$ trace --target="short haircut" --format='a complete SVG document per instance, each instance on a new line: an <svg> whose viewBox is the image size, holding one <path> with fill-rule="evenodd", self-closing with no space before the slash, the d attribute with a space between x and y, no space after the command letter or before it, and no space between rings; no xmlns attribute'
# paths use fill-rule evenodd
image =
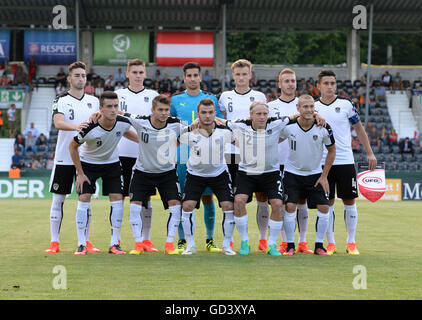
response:
<svg viewBox="0 0 422 320"><path fill-rule="evenodd" d="M285 68L281 70L279 74L279 78L280 77L285 74L292 74L296 75L295 71L289 68Z"/></svg>
<svg viewBox="0 0 422 320"><path fill-rule="evenodd" d="M252 69L252 63L249 61L245 59L240 59L236 61L231 65L232 72L235 68L239 68L248 67L250 72Z"/></svg>
<svg viewBox="0 0 422 320"><path fill-rule="evenodd" d="M185 64L184 63L183 69L184 75L186 72L186 70L191 69L198 69L200 73L201 69L200 64L195 62L189 62Z"/></svg>
<svg viewBox="0 0 422 320"><path fill-rule="evenodd" d="M113 91L104 91L101 95L99 100L100 104L100 106L103 106L104 102L104 100L109 99L118 99L118 95Z"/></svg>
<svg viewBox="0 0 422 320"><path fill-rule="evenodd" d="M155 97L152 101L152 107L154 110L158 103L159 103L171 106L171 101L169 97L168 96L163 94L159 94L159 95Z"/></svg>
<svg viewBox="0 0 422 320"><path fill-rule="evenodd" d="M332 77L336 78L336 74L331 70L321 70L319 74L318 75L318 82L321 83L321 79L326 76L334 76Z"/></svg>
<svg viewBox="0 0 422 320"><path fill-rule="evenodd" d="M311 95L307 94L302 94L304 95L299 96L298 101L298 105L299 107L302 103L304 101L308 100L313 102L313 104L315 100L314 99Z"/></svg>
<svg viewBox="0 0 422 320"><path fill-rule="evenodd" d="M250 112L252 112L254 108L260 105L261 105L265 106L269 111L269 107L265 101L259 100L257 100L253 102L250 106Z"/></svg>
<svg viewBox="0 0 422 320"><path fill-rule="evenodd" d="M197 112L199 112L200 108L201 105L206 106L211 106L211 104L214 108L215 111L215 104L213 100L209 98L205 98L201 100L197 105Z"/></svg>
<svg viewBox="0 0 422 320"><path fill-rule="evenodd" d="M86 70L86 64L84 62L78 61L76 62L75 62L69 65L68 70L69 73L75 69L80 68L84 70Z"/></svg>
<svg viewBox="0 0 422 320"><path fill-rule="evenodd" d="M136 66L140 65L145 67L146 66L144 61L140 59L136 58L135 59L129 60L127 64L127 70L128 72L131 66Z"/></svg>

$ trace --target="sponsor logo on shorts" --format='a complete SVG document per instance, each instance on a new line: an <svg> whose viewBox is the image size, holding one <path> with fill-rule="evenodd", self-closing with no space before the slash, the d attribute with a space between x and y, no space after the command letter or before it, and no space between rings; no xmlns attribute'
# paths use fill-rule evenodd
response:
<svg viewBox="0 0 422 320"><path fill-rule="evenodd" d="M133 193L129 193L129 197L131 201L133 198Z"/></svg>
<svg viewBox="0 0 422 320"><path fill-rule="evenodd" d="M58 183L54 183L53 186L53 190L56 190L56 192L59 188L59 184Z"/></svg>

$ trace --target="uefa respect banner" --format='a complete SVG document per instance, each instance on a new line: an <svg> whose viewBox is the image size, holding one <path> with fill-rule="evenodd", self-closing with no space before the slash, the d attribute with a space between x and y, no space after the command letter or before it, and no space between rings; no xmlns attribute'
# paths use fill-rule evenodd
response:
<svg viewBox="0 0 422 320"><path fill-rule="evenodd" d="M149 63L149 46L150 36L149 32L126 31L122 32L116 31L112 32L108 31L96 31L94 34L94 65L126 65L129 60L137 58Z"/></svg>
<svg viewBox="0 0 422 320"><path fill-rule="evenodd" d="M34 56L36 63L43 65L67 65L76 61L77 55L76 32L72 30L26 30L24 33L24 58L25 62L29 61L31 56Z"/></svg>
<svg viewBox="0 0 422 320"><path fill-rule="evenodd" d="M4 63L6 61L4 60L9 60L10 44L10 30L0 30L0 63Z"/></svg>

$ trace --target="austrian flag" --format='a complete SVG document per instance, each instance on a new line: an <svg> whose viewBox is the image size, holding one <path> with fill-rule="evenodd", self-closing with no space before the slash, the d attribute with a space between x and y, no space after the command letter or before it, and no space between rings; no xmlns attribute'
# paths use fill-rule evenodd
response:
<svg viewBox="0 0 422 320"><path fill-rule="evenodd" d="M188 62L196 62L203 66L213 66L214 46L214 38L212 32L157 32L157 39L156 62L157 66L181 66Z"/></svg>

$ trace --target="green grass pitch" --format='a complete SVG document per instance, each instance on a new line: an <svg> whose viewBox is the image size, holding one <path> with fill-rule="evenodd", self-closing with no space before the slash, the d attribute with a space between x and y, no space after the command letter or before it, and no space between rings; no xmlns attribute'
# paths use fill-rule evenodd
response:
<svg viewBox="0 0 422 320"><path fill-rule="evenodd" d="M199 300L300 299L422 299L422 243L420 238L422 226L422 202L380 202L358 201L359 216L357 238L360 256L350 256L345 253L346 234L341 201L336 203L336 239L338 253L330 257L299 254L289 257L270 257L257 250L258 234L255 216L256 208L254 203L248 205L249 229L252 251L250 256L226 256L222 254L211 254L205 251L205 231L202 208L196 211L196 242L198 253L193 256L167 256L163 252L168 211L164 211L160 200L153 200L153 212L152 240L160 251L156 253L145 253L139 256L126 255L120 256L107 254L110 237L108 201L96 199L92 201L93 217L90 240L103 252L84 256L73 256L76 246L75 214L76 200L70 199L65 202L61 234L61 252L57 254L43 254L50 241L49 220L50 200L1 200L1 216L0 299L34 299L38 300L89 299L99 300L108 299L170 300L187 299ZM128 220L128 204L126 201L124 221L122 229L122 249L130 251L134 244ZM222 243L221 210L217 209L215 236L218 246ZM312 249L315 235L314 230L315 210L311 210L308 231L308 240ZM55 277L64 276L67 289L53 289ZM65 273L53 273L55 266L64 266ZM236 252L240 243L236 228L234 238ZM362 287L366 278L366 289Z"/></svg>

